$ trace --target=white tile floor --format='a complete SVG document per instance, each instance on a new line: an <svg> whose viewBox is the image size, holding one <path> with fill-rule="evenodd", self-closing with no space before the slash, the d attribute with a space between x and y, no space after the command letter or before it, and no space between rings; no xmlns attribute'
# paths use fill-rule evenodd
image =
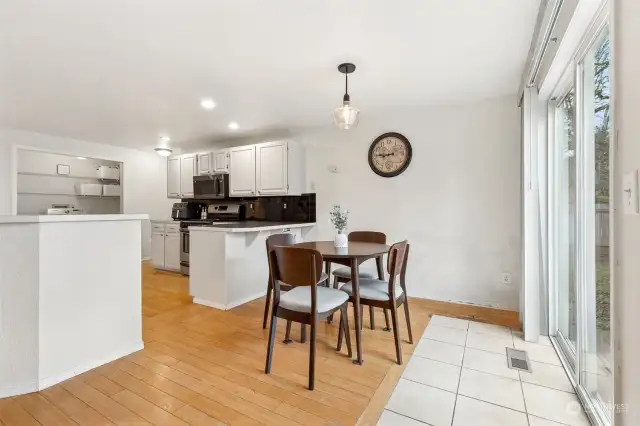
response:
<svg viewBox="0 0 640 426"><path fill-rule="evenodd" d="M542 338L539 344L524 342L521 334L504 327L433 315L421 340L418 344L378 423L379 426L516 426L586 426L590 424L581 408L573 389L548 338ZM528 351L533 373L520 372L508 368L505 347L513 347Z"/></svg>

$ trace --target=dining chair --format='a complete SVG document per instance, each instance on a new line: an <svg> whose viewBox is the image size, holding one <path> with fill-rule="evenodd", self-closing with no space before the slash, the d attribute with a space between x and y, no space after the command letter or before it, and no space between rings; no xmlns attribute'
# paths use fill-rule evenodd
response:
<svg viewBox="0 0 640 426"><path fill-rule="evenodd" d="M354 231L348 234L348 240L351 242L365 242L381 244L386 244L386 236L384 233L372 231ZM351 279L351 267L342 267L333 271L333 288L339 288L339 283L348 283ZM378 278L378 273L375 271L366 270L359 269L359 279L374 279ZM375 330L374 310L374 306L369 306L370 322L370 328ZM386 326L385 331L389 331L391 330L389 322L388 311L384 309L384 314Z"/></svg>
<svg viewBox="0 0 640 426"><path fill-rule="evenodd" d="M359 279L360 304L388 309L391 311L391 315L396 351L397 363L402 365L402 354L400 346L397 309L400 305L404 305L409 339L409 343L413 345L410 316L405 281L409 247L407 240L393 244L388 253L387 263L388 281L371 278ZM349 294L349 300L353 303L352 283L349 282L339 289ZM338 340L338 350L340 350L342 341L342 329L340 329Z"/></svg>
<svg viewBox="0 0 640 426"><path fill-rule="evenodd" d="M349 297L345 292L319 285L323 281L322 276L323 257L318 251L310 249L280 246L274 246L269 253L270 270L274 296L265 369L266 374L270 373L277 322L278 318L310 325L309 389L314 390L316 347L316 326L324 318L340 310L340 334L345 334L348 354L350 358L352 354L347 309ZM286 283L294 288L283 294L280 292L281 283Z"/></svg>
<svg viewBox="0 0 640 426"><path fill-rule="evenodd" d="M268 255L271 249L276 246L293 246L296 242L295 235L291 233L279 233L267 237L266 242L267 261L268 259ZM267 323L273 289L271 278L271 274L269 272L267 291L263 319L263 329L267 329ZM290 338L291 325L291 321L288 321L286 330L284 343L289 344L293 342ZM301 343L306 343L306 328L303 323L301 326ZM280 286L281 291L286 292L293 288L293 287L282 282ZM322 276L326 281L327 275L323 272Z"/></svg>

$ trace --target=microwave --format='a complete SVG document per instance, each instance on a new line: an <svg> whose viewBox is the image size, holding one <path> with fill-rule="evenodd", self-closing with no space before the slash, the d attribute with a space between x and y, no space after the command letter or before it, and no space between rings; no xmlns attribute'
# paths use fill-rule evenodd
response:
<svg viewBox="0 0 640 426"><path fill-rule="evenodd" d="M194 199L225 199L229 197L229 174L213 174L209 175L194 176L193 180Z"/></svg>

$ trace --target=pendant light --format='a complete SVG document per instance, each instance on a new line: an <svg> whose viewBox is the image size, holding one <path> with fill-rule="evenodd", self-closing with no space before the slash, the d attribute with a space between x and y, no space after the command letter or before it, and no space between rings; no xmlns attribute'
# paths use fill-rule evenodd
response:
<svg viewBox="0 0 640 426"><path fill-rule="evenodd" d="M338 70L345 75L345 93L343 99L343 106L336 108L333 112L334 123L341 129L347 130L357 126L359 117L360 110L350 105L350 97L348 93L348 74L353 73L356 68L354 64L350 63L343 63L338 66Z"/></svg>
<svg viewBox="0 0 640 426"><path fill-rule="evenodd" d="M154 149L157 154L164 157L171 155L172 151L168 146L169 143L171 139L167 136L161 136L159 142L160 146Z"/></svg>

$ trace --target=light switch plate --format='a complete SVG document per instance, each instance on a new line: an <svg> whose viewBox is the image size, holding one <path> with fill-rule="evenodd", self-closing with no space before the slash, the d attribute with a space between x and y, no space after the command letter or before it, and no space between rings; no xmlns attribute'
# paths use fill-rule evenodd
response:
<svg viewBox="0 0 640 426"><path fill-rule="evenodd" d="M624 214L631 215L638 214L638 171L634 169L634 171L624 174L623 178L622 187L623 191L622 195Z"/></svg>

